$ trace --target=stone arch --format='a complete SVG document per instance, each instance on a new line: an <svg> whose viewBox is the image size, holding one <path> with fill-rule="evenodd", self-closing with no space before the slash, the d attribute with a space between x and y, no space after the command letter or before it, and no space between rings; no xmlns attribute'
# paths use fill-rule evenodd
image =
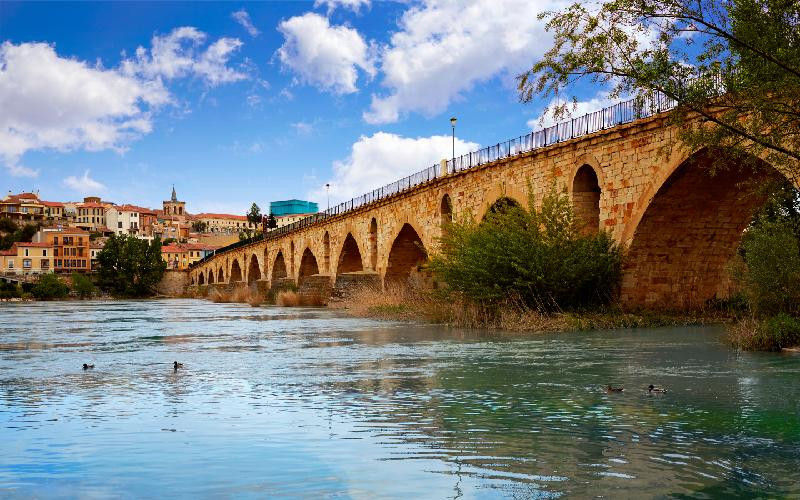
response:
<svg viewBox="0 0 800 500"><path fill-rule="evenodd" d="M233 258L231 265L231 269L229 278L229 282L231 283L243 281L243 277L241 267L237 258Z"/></svg>
<svg viewBox="0 0 800 500"><path fill-rule="evenodd" d="M218 283L222 283L225 281L225 277L224 268L220 267L218 271L218 277L217 281Z"/></svg>
<svg viewBox="0 0 800 500"><path fill-rule="evenodd" d="M449 194L445 194L441 199L440 208L440 225L443 233L448 224L453 223L453 206L452 201Z"/></svg>
<svg viewBox="0 0 800 500"><path fill-rule="evenodd" d="M754 211L764 203L765 195L757 188L772 179L780 179L780 175L766 164L755 170L738 166L732 160L720 175L712 176L708 172L714 160L725 159L724 151L703 149L691 155L679 164L661 185L642 213L635 229L626 255L621 292L621 302L628 307L656 307L666 309L691 309L701 307L710 299L727 297L730 291L727 267L739 244L743 231L751 221Z"/></svg>
<svg viewBox="0 0 800 500"><path fill-rule="evenodd" d="M214 271L213 269L209 269L208 272L208 276L207 280L208 284L212 284L215 283L216 279L215 281Z"/></svg>
<svg viewBox="0 0 800 500"><path fill-rule="evenodd" d="M262 275L258 259L255 253L251 255L251 256L247 274L247 278L248 284L251 284L257 280L260 280Z"/></svg>
<svg viewBox="0 0 800 500"><path fill-rule="evenodd" d="M205 276L204 272L199 272L197 278L197 284L200 285L205 285ZM193 282L194 284L194 280L193 278Z"/></svg>
<svg viewBox="0 0 800 500"><path fill-rule="evenodd" d="M410 223L406 223L402 227L393 242L389 254L385 277L386 283L395 282L406 282L412 274L423 264L427 261L427 252L419 235Z"/></svg>
<svg viewBox="0 0 800 500"><path fill-rule="evenodd" d="M271 281L272 279L273 284L277 279L286 278L288 275L284 257L282 251L278 251L273 263L272 268Z"/></svg>
<svg viewBox="0 0 800 500"><path fill-rule="evenodd" d="M487 207L481 220L485 220L489 213L502 213L510 209L515 208L522 208L522 204L517 200L511 197L505 196L501 196L495 200L492 204Z"/></svg>
<svg viewBox="0 0 800 500"><path fill-rule="evenodd" d="M342 246L341 252L340 252L336 271L337 275L342 273L362 271L363 269L363 263L361 253L357 243L352 233L348 233Z"/></svg>
<svg viewBox="0 0 800 500"><path fill-rule="evenodd" d="M298 284L301 284L304 279L312 275L319 274L319 270L316 258L310 248L307 247L304 252L301 259L298 275Z"/></svg>
<svg viewBox="0 0 800 500"><path fill-rule="evenodd" d="M378 230L376 218L372 217L369 227L369 245L370 263L372 270L377 270L378 254Z"/></svg>
<svg viewBox="0 0 800 500"><path fill-rule="evenodd" d="M330 236L328 232L329 231L325 231L323 239L323 267L326 273L331 273L330 258Z"/></svg>
<svg viewBox="0 0 800 500"><path fill-rule="evenodd" d="M580 234L587 235L595 234L599 231L600 223L600 202L601 190L598 177L594 168L587 164L583 164L577 171L573 179L572 186L572 201L576 226Z"/></svg>

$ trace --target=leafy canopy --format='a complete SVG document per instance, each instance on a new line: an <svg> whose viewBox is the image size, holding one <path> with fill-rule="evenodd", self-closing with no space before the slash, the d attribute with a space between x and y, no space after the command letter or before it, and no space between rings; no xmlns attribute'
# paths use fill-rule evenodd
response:
<svg viewBox="0 0 800 500"><path fill-rule="evenodd" d="M668 118L679 127L678 138L692 150L707 146L723 147L740 159L762 158L796 181L800 178L800 2L780 0L611 0L600 4L576 3L561 11L541 14L554 38L553 47L528 71L518 76L518 88L521 101L529 102L540 95L555 98L558 103L548 110L558 119L569 115L570 104L558 100L572 92L578 82L588 80L609 91L609 97L646 96L653 91L661 91L680 105Z"/></svg>
<svg viewBox="0 0 800 500"><path fill-rule="evenodd" d="M161 255L161 242L157 238L151 242L128 235L114 235L109 238L101 252L97 255L98 265L99 286L116 296L131 297L141 297L153 294L155 285L161 280L166 269L166 264Z"/></svg>

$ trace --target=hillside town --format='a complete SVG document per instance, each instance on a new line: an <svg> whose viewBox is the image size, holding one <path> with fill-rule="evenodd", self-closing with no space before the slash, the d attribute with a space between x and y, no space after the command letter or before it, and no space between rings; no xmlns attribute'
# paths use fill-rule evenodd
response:
<svg viewBox="0 0 800 500"><path fill-rule="evenodd" d="M36 192L9 193L0 200L0 265L3 275L37 275L49 273L88 273L96 270L97 256L111 235L127 235L150 241L158 239L162 242L161 254L169 270L187 270L190 265L211 254L220 248L263 231L273 230L292 223L318 211L316 203L300 200L275 201L270 203L269 217L254 213L247 215L212 213L188 213L185 201L179 200L174 185L170 196L158 210L130 204L119 205L96 196L89 196L80 201L64 202L42 200ZM17 242L12 240L11 233L17 228L27 228Z"/></svg>

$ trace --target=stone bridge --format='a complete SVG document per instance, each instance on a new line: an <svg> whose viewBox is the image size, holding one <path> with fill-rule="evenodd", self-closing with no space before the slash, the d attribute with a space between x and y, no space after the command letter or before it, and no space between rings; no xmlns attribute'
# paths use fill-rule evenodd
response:
<svg viewBox="0 0 800 500"><path fill-rule="evenodd" d="M263 290L292 283L301 287L340 288L354 281L372 281L377 284L403 280L422 269L429 251L435 250L444 222L468 212L479 219L501 198L510 198L525 206L530 193L538 201L554 184L568 193L573 202L576 216L585 231L607 230L627 250L620 300L628 308L688 309L701 307L710 299L726 297L731 290L726 268L755 209L765 201L754 187L777 173L771 168L744 170L733 163L714 177L707 172L711 160L725 155L724 151L687 151L674 141L676 132L663 112L652 116L455 172L445 173L409 189L337 215L330 216L276 238L252 243L220 253L199 263L189 271L190 286L257 286Z"/></svg>

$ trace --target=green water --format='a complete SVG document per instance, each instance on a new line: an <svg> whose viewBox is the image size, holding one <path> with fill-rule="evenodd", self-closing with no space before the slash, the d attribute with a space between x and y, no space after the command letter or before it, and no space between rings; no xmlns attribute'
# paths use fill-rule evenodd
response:
<svg viewBox="0 0 800 500"><path fill-rule="evenodd" d="M189 300L0 304L0 497L231 497L442 498L541 497L672 498L800 497L800 354L735 353L719 342L720 328L671 328L529 336L494 336L479 332L349 318L329 310L272 308ZM648 395L644 389L650 383L669 388L665 395ZM626 387L623 393L606 394L608 383ZM176 373L170 365L174 359L186 365ZM96 364L94 370L81 370L83 362Z"/></svg>

